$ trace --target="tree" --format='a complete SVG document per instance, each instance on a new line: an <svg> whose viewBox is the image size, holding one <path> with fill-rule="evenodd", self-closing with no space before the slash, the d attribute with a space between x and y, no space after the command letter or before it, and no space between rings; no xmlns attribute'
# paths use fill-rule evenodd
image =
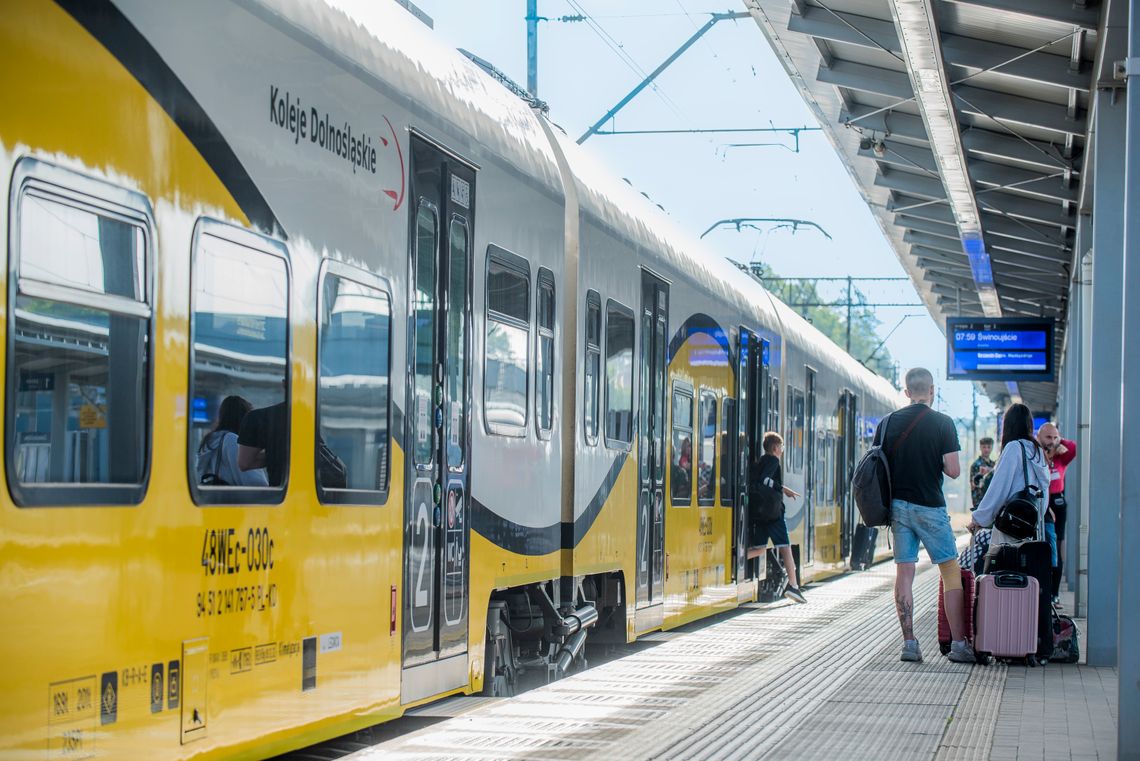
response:
<svg viewBox="0 0 1140 761"><path fill-rule="evenodd" d="M794 279L782 280L767 264L753 263L747 269L775 295L799 313L841 348L846 348L847 334L847 309L845 303L837 307L835 301L820 294L815 283L809 279ZM850 354L869 369L897 385L898 381L896 364L878 334L880 322L869 307L857 305L851 308ZM862 294L856 292L852 300L864 300Z"/></svg>

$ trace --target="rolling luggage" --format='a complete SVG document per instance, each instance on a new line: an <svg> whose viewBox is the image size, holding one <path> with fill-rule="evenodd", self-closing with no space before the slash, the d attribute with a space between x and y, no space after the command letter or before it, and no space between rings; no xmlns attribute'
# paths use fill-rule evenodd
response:
<svg viewBox="0 0 1140 761"><path fill-rule="evenodd" d="M1032 541L1019 544L1005 544L992 546L985 560L985 573L993 573L1003 571L1015 572L1031 576L1038 581L1040 598L1038 605L1038 644L1036 655L1038 659L1043 661L1052 657L1053 649L1053 627L1051 597L1052 566L1051 553L1048 543L1043 541Z"/></svg>
<svg viewBox="0 0 1140 761"><path fill-rule="evenodd" d="M1036 578L1021 573L999 572L994 574L984 574L978 578L974 646L975 652L1005 658L1025 658L1028 664L1035 665L1038 646L1038 605L1040 597L1040 586Z"/></svg>
<svg viewBox="0 0 1140 761"><path fill-rule="evenodd" d="M968 641L973 639L973 623L975 580L973 572L964 568L961 572L964 596L964 624L966 629ZM952 637L945 609L943 581L940 576L939 582L938 603L938 640L940 652L944 655L950 653Z"/></svg>
<svg viewBox="0 0 1140 761"><path fill-rule="evenodd" d="M877 541L878 528L865 526L861 524L856 527L853 540L850 565L852 570L867 570L874 563L874 554Z"/></svg>

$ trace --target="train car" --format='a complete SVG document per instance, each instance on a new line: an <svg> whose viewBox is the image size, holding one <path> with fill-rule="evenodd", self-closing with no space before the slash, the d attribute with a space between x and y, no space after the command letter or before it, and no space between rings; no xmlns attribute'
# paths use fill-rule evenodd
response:
<svg viewBox="0 0 1140 761"><path fill-rule="evenodd" d="M4 489L0 490L0 602L7 663L0 682L0 756L137 759L262 757L399 716L409 707L454 693L510 693L523 672L554 678L580 665L585 641L624 642L754 599L765 567L746 561L746 462L765 430L782 430L795 446L788 482L806 495L788 514L809 577L842 568L854 522L844 483L867 430L899 397L745 275L692 240L564 137L555 126L395 4L293 0L29 0L8 7L0 25L8 106L0 114L0 157L8 263L3 293Z"/></svg>

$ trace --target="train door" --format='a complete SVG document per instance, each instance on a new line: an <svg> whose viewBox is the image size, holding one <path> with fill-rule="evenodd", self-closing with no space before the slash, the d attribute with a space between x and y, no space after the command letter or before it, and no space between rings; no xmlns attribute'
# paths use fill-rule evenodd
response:
<svg viewBox="0 0 1140 761"><path fill-rule="evenodd" d="M637 517L637 547L636 606L639 631L659 625L663 619L664 575L664 486L667 452L665 444L666 409L666 376L668 336L667 325L669 289L665 282L647 272L642 272L642 301L640 335L640 397L641 413L638 417L639 434L639 493Z"/></svg>
<svg viewBox="0 0 1140 761"><path fill-rule="evenodd" d="M854 393L845 390L841 394L838 412L838 418L840 435L838 444L839 450L837 454L837 489L841 514L841 553L843 557L849 557L851 551L854 530L857 522L855 518L855 507L850 485L856 458L856 441L857 398Z"/></svg>
<svg viewBox="0 0 1140 761"><path fill-rule="evenodd" d="M467 683L468 576L468 452L471 259L470 251L475 195L475 170L415 135L411 141L411 197L415 199L410 238L408 361L411 379L405 410L406 492L403 565L402 702L408 703Z"/></svg>
<svg viewBox="0 0 1140 761"><path fill-rule="evenodd" d="M816 421L816 372L810 368L806 368L806 399L804 417L803 439L805 470L804 474L805 504L804 543L802 554L804 564L814 563L815 529L815 508L817 497L816 490L817 460Z"/></svg>
<svg viewBox="0 0 1140 761"><path fill-rule="evenodd" d="M768 393L769 375L769 343L741 326L738 350L737 383L738 406L737 421L736 496L734 507L734 540L735 578L738 582L755 575L746 573L746 552L748 544L748 515L747 492L749 465L751 458L759 456L770 402Z"/></svg>

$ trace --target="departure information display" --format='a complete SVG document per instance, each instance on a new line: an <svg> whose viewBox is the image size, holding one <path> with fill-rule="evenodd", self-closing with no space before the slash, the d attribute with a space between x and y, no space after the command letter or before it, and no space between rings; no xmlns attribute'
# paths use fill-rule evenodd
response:
<svg viewBox="0 0 1140 761"><path fill-rule="evenodd" d="M947 323L948 368L946 378L957 380L1041 381L1050 381L1054 379L1053 360L1054 319L1050 318L948 318Z"/></svg>

